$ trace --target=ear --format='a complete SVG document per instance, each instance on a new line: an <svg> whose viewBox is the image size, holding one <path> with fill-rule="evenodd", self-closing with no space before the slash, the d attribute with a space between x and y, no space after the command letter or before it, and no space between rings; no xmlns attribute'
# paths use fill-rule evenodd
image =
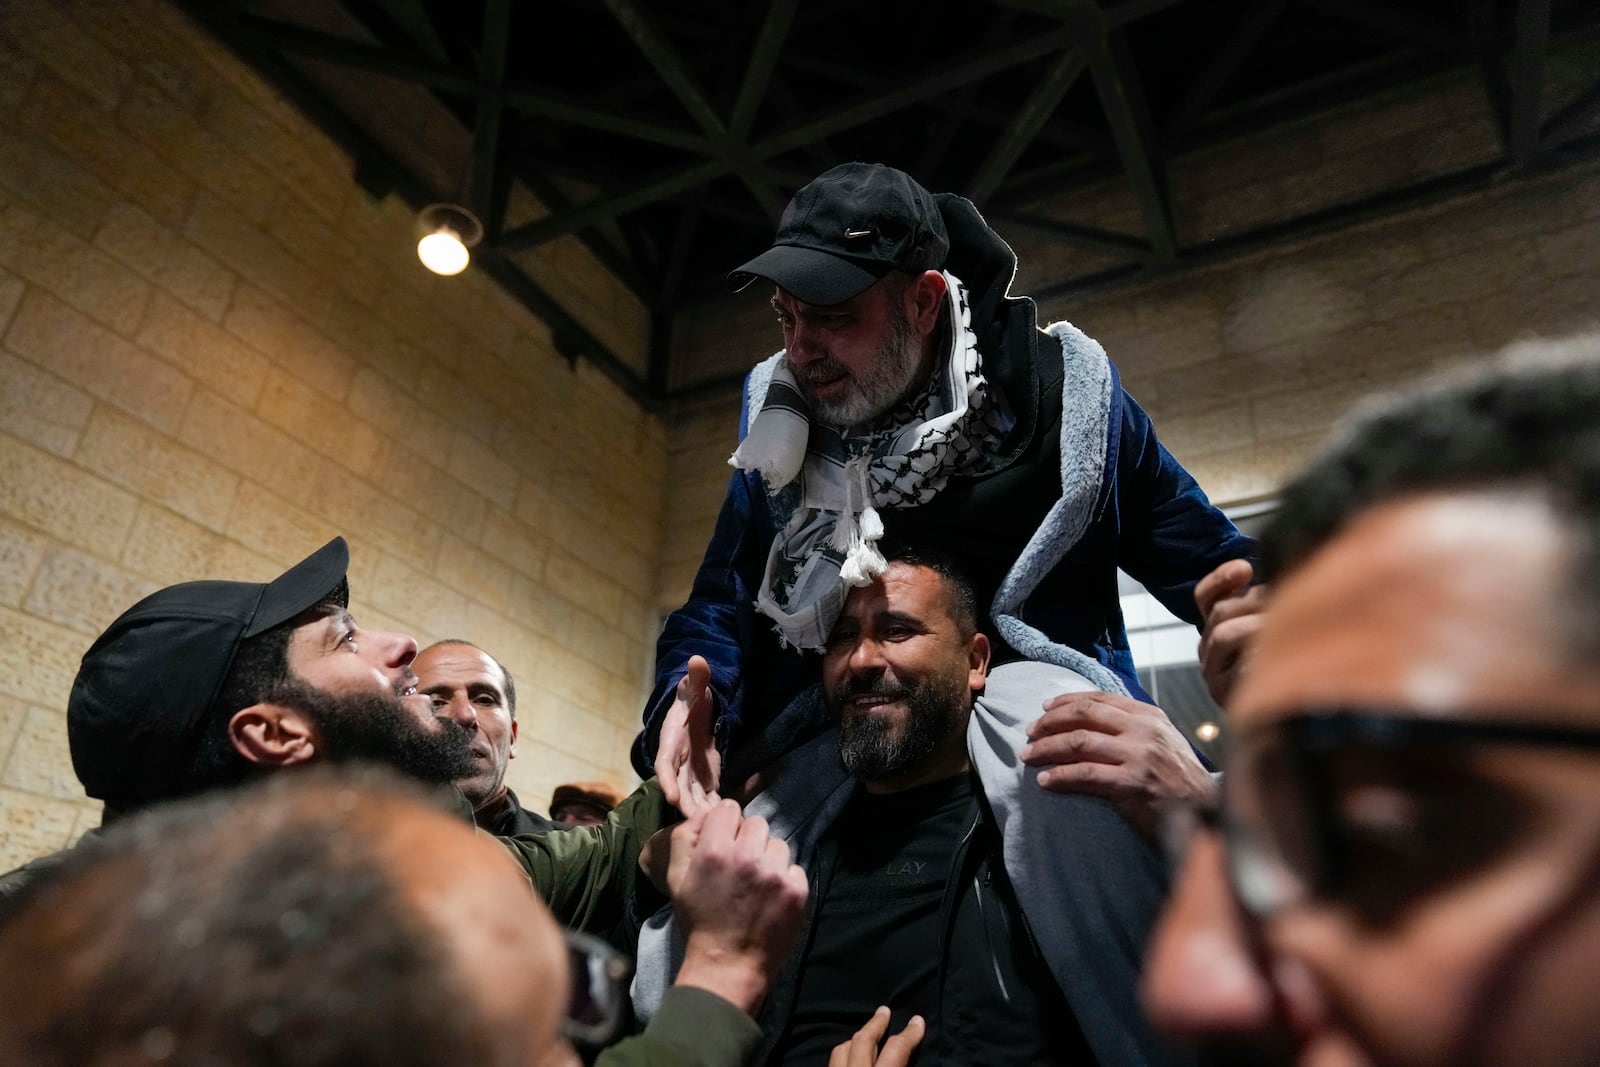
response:
<svg viewBox="0 0 1600 1067"><path fill-rule="evenodd" d="M928 270L917 276L907 290L906 297L909 304L908 319L915 334L924 338L932 334L938 323L940 313L944 306L948 287L943 274L938 271Z"/></svg>
<svg viewBox="0 0 1600 1067"><path fill-rule="evenodd" d="M516 757L516 743L518 735L518 724L516 720L512 719L510 725L510 744L508 750L508 759L512 759Z"/></svg>
<svg viewBox="0 0 1600 1067"><path fill-rule="evenodd" d="M991 653L990 642L984 633L976 632L970 640L967 653L969 672L969 688L974 693L982 692L986 684L987 670Z"/></svg>
<svg viewBox="0 0 1600 1067"><path fill-rule="evenodd" d="M314 727L302 711L282 704L262 703L249 706L235 713L229 723L229 736L235 750L247 761L263 766L278 767L305 763L314 759L317 753Z"/></svg>

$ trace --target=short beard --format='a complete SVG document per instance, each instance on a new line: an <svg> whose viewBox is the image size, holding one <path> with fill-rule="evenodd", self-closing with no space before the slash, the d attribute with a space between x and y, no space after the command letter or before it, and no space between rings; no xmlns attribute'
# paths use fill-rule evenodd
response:
<svg viewBox="0 0 1600 1067"><path fill-rule="evenodd" d="M808 377L827 379L836 376L841 368L832 358L825 359L802 368L790 367L815 413L824 423L839 427L850 427L869 422L893 410L914 388L922 354L898 295L890 297L888 333L867 368L852 380L853 389L842 398L832 401L819 400L810 389Z"/></svg>
<svg viewBox="0 0 1600 1067"><path fill-rule="evenodd" d="M364 762L382 763L405 775L430 784L450 783L474 772L470 734L451 719L437 718L437 729L431 730L419 723L396 692L333 693L291 680L273 699L304 711L318 732L319 756L331 763Z"/></svg>
<svg viewBox="0 0 1600 1067"><path fill-rule="evenodd" d="M970 708L971 692L964 686L965 674L959 679L925 679L907 686L893 681L885 674L848 683L828 697L835 710L852 697L869 694L906 702L907 715L898 734L883 717L871 714L839 715L838 750L841 761L857 780L872 781L903 774L927 759L952 733L960 729Z"/></svg>

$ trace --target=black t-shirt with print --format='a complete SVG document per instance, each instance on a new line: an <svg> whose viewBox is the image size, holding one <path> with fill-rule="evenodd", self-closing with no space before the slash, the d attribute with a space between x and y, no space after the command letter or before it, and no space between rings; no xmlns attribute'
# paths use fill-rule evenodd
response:
<svg viewBox="0 0 1600 1067"><path fill-rule="evenodd" d="M967 775L890 795L857 794L820 846L821 865L826 871L788 1026L768 1064L825 1065L833 1047L851 1037L880 1003L892 1008L890 1033L898 1032L912 1015L921 1014L931 1027L917 1067L932 1065L928 1050L942 1047L940 1008L941 904L962 838L976 823L979 804ZM964 1042L980 1031L988 1036L986 1057L998 1064L1091 1063L1077 1054L1082 1040L1049 975L1043 972L1019 923L996 936L977 896L988 894L991 912L1001 905L992 887L963 894L956 915L944 981L963 983L960 1001ZM972 1062L970 1049L947 1063Z"/></svg>

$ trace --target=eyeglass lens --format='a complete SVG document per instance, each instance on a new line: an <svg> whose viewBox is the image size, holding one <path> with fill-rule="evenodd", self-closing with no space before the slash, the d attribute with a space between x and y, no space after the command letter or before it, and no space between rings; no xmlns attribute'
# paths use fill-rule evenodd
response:
<svg viewBox="0 0 1600 1067"><path fill-rule="evenodd" d="M570 992L565 1028L570 1038L592 1044L604 1043L614 1035L625 1013L626 981L631 968L626 958L598 940L584 935L567 932Z"/></svg>
<svg viewBox="0 0 1600 1067"><path fill-rule="evenodd" d="M1317 817L1304 761L1286 748L1278 734L1267 734L1237 746L1225 781L1226 807L1224 816L1230 872L1241 901L1251 913L1261 917L1298 902L1307 896L1320 874Z"/></svg>
<svg viewBox="0 0 1600 1067"><path fill-rule="evenodd" d="M1333 720L1292 720L1244 738L1232 753L1225 782L1224 823L1230 875L1242 905L1260 918L1313 897L1338 899L1368 921L1383 922L1414 901L1489 861L1518 839L1532 815L1527 804L1505 785L1481 773L1486 741L1498 750L1518 746L1522 739L1450 738L1431 726L1428 732L1402 730L1404 720L1350 715Z"/></svg>

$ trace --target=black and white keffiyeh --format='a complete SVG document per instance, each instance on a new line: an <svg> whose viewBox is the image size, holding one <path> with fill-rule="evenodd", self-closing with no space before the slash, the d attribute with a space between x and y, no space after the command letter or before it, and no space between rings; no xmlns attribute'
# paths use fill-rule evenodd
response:
<svg viewBox="0 0 1600 1067"><path fill-rule="evenodd" d="M799 477L800 503L772 544L756 607L773 620L786 644L805 649L821 649L851 587L866 586L887 568L876 543L884 531L878 509L911 507L926 503L944 488L952 474L972 468L999 444L1011 421L984 378L965 285L946 271L949 334L948 361L938 368L924 391L905 402L863 434L846 437L839 429L814 420L808 403L784 361L777 361L761 409L729 464L743 470L758 470L773 495Z"/></svg>

